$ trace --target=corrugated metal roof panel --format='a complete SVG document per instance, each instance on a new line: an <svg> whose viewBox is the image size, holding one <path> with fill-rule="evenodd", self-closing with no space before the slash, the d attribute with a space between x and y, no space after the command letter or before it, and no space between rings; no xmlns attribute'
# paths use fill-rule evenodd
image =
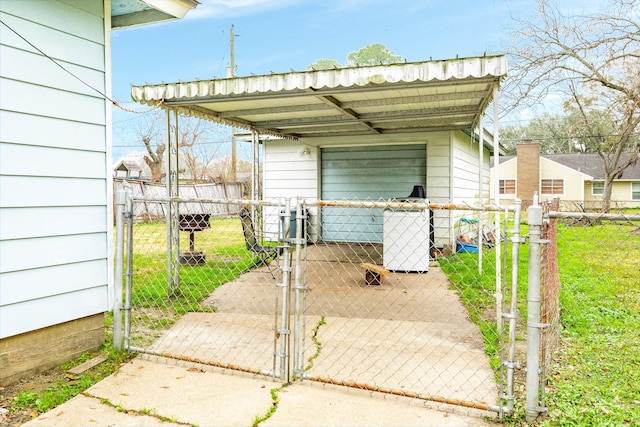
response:
<svg viewBox="0 0 640 427"><path fill-rule="evenodd" d="M493 96L493 91L507 74L507 62L504 56L479 57L364 67L300 72L138 86L133 86L131 95L134 100L143 104L175 108L182 114L193 115L247 129L257 129L260 133L292 138L311 136L347 135L455 129L473 129Z"/></svg>

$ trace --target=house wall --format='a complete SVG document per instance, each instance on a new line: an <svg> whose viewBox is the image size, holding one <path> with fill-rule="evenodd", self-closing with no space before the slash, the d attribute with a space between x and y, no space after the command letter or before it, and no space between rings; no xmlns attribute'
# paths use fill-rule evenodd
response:
<svg viewBox="0 0 640 427"><path fill-rule="evenodd" d="M516 190L517 188L517 158L510 158L512 159L501 161L498 168L494 167L490 169L490 196L491 200L495 200L496 196L495 191L498 185L494 185L496 170L498 171L498 180L516 180ZM516 198L516 193L512 194L499 194L500 204L508 204L513 202Z"/></svg>
<svg viewBox="0 0 640 427"><path fill-rule="evenodd" d="M46 328L50 333L43 335L53 340L65 339L65 332L56 333L54 329L74 321L82 329L100 319L108 308L108 294L110 271L108 249L110 238L109 225L110 174L108 151L108 105L103 96L80 82L4 26L0 26L0 92L0 266L0 382L13 381L21 375L10 370L44 369L54 363L47 353L52 348L45 341L37 342L42 357L31 357L32 363L17 363L25 356L11 350L22 335ZM99 0L34 1L2 0L0 6L3 21L69 71L100 92L107 93L108 32L110 3ZM78 344L58 351L56 358L69 357L100 345L104 337L89 326L91 338L74 340Z"/></svg>
<svg viewBox="0 0 640 427"><path fill-rule="evenodd" d="M555 194L553 195L540 193L540 200L543 201L558 198L565 200L584 200L584 182L587 177L585 174L545 158L541 158L541 179L564 179L564 190L563 194Z"/></svg>
<svg viewBox="0 0 640 427"><path fill-rule="evenodd" d="M584 188L585 179L591 178L580 172L543 157L539 158L539 178L538 185L535 191L538 191L540 201L544 201L556 198L560 198L564 200L570 200L583 201L586 195ZM508 160L498 166L498 179L502 180L511 179L516 180L516 192L518 195L521 184L519 177L522 175L517 171L521 164L529 163L521 158L517 157ZM540 183L541 179L562 179L564 182L564 192L561 194L541 194ZM517 198L516 194L500 194L500 200L501 204L510 203ZM491 171L491 195L492 199L495 197L494 192L495 166ZM527 183L532 193L533 189L533 182Z"/></svg>
<svg viewBox="0 0 640 427"><path fill-rule="evenodd" d="M640 207L640 200L632 201L632 181L617 181L613 183L611 199L613 208L616 203L620 207L628 208L635 207ZM585 183L584 190L585 198L584 200L588 202L602 202L602 195L592 195L592 182L590 181Z"/></svg>
<svg viewBox="0 0 640 427"><path fill-rule="evenodd" d="M268 200L280 198L301 196L312 199L320 199L320 147L391 144L427 143L427 184L425 189L429 201L437 203L448 203L452 201L467 202L478 198L479 189L478 182L479 175L477 166L478 152L477 142L472 143L470 137L462 132L434 132L426 134L381 135L376 137L341 138L323 139L308 138L303 141L269 140L264 142L264 172L263 179L264 197ZM434 212L435 245L440 248L453 241L454 216L450 211L438 210ZM488 187L489 179L489 152L485 149L484 164L484 182ZM310 230L318 230L318 212L314 207L310 212L312 224ZM266 232L277 236L277 222L266 223ZM266 218L275 218L277 207L267 211ZM308 148L309 154L303 152Z"/></svg>
<svg viewBox="0 0 640 427"><path fill-rule="evenodd" d="M456 131L450 133L451 141L451 176L453 193L451 199L453 203L479 203L483 204L488 203L490 175L490 154L487 148L483 148L483 160L482 193L479 186L480 174L478 166L479 156L478 141L473 141L471 137L462 131ZM441 245L435 244L440 247L455 240L456 224L460 216L477 218L477 214L469 212L458 212L442 211L438 214L444 218L440 226L441 232L437 234L442 240ZM490 220L490 216L486 215L480 218L484 223ZM445 240L444 232L449 233ZM434 226L438 231L438 222Z"/></svg>

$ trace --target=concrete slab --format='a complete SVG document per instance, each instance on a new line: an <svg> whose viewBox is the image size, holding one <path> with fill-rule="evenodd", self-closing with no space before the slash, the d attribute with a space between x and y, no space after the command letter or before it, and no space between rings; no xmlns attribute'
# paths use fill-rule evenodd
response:
<svg viewBox="0 0 640 427"><path fill-rule="evenodd" d="M484 417L487 413L452 407L448 410L430 408L429 404L418 400L304 381L283 387L281 383L264 377L205 367L196 364L147 356L141 356L122 367L119 373L106 379L79 396L25 424L24 427L53 426L171 426L185 425L218 426L252 426L256 419L265 417L260 426L497 426ZM272 389L277 399L277 405L272 396Z"/></svg>
<svg viewBox="0 0 640 427"><path fill-rule="evenodd" d="M454 334L445 332L452 325L434 322L391 321L379 319L350 319L329 317L318 331L317 340L322 343L322 349L312 368L307 371L308 375L364 384L368 387L381 387L408 393L415 393L448 401L459 400L483 406L496 404L497 388L485 351L473 341L457 340Z"/></svg>
<svg viewBox="0 0 640 427"><path fill-rule="evenodd" d="M119 426L144 427L181 427L181 424L163 421L157 417L123 411L117 409L102 402L97 398L80 395L62 405L24 424L23 427L43 427L76 426L115 427Z"/></svg>
<svg viewBox="0 0 640 427"><path fill-rule="evenodd" d="M279 401L278 407L273 416L260 425L266 427L285 426L399 426L461 426L488 426L497 425L483 418L481 414L457 410L458 413L450 411L433 409L423 402L412 399L404 398L337 386L314 384L307 381L301 383L294 383L278 393Z"/></svg>
<svg viewBox="0 0 640 427"><path fill-rule="evenodd" d="M254 270L218 288L203 304L213 308L213 313L186 313L166 330L141 331L147 350L162 354L172 354L174 359L142 356L122 367L119 373L92 387L87 393L34 420L31 425L163 425L162 420L194 425L219 426L252 425L255 419L274 410L271 389L278 389L278 403L272 416L264 422L265 426L309 425L484 426L491 412L467 408L466 403L485 408L496 403L497 388L479 329L471 321L456 292L450 289L448 279L436 265L424 274L391 272L379 286L366 286L360 262L380 263L381 253L376 246L311 245L308 249L305 275L307 284L305 330L301 364L310 378L281 389L282 383L265 376L215 368L231 364L254 373L279 371L279 362L274 366L274 351L280 351L279 312L281 289L265 267ZM435 403L442 400L466 404L459 406ZM139 421L150 414L154 416L149 422ZM188 363L183 360L199 360L205 364ZM331 381L351 386L333 386ZM382 388L390 393L371 392Z"/></svg>

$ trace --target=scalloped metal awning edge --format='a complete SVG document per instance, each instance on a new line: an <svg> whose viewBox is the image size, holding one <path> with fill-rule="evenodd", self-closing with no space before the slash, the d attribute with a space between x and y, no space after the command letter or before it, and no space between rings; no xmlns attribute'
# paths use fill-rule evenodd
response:
<svg viewBox="0 0 640 427"><path fill-rule="evenodd" d="M495 90L507 73L506 57L500 55L398 64L289 73L137 86L132 86L131 94L133 101L174 109L181 114L198 117L268 135L291 139L322 137L400 133L445 130L474 130L492 99Z"/></svg>

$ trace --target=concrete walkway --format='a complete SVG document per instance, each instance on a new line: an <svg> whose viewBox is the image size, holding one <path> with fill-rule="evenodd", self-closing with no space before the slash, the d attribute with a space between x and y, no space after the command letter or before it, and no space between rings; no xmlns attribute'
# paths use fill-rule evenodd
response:
<svg viewBox="0 0 640 427"><path fill-rule="evenodd" d="M488 413L457 407L435 409L430 404L418 400L311 382L294 383L285 387L280 383L267 378L177 361L144 356L135 359L123 366L119 372L97 384L81 395L25 424L29 427L36 426L249 426L257 424L267 427L273 426L497 426L485 417Z"/></svg>
<svg viewBox="0 0 640 427"><path fill-rule="evenodd" d="M85 393L26 424L32 426L130 426L138 425L260 426L489 426L492 412L398 395L424 395L468 402L479 407L495 405L498 392L480 332L471 321L457 294L449 289L447 277L437 267L424 274L388 274L381 286L366 286L359 261L381 262L378 251L366 252L370 247L315 246L310 251L306 274L308 287L305 336L306 356L315 355L305 372L309 377L365 386L360 388L337 386L309 380L297 381L287 386L268 377L204 365L188 363L183 360L219 361L252 368L251 372L273 371L274 337L274 280L265 268L254 270L217 289L203 304L212 307L213 312L187 313L154 340L147 348L160 354L174 354L176 359L140 356L122 367L118 373L97 384ZM393 392L366 391L368 387L383 389ZM314 339L321 343L321 351L315 346Z"/></svg>

